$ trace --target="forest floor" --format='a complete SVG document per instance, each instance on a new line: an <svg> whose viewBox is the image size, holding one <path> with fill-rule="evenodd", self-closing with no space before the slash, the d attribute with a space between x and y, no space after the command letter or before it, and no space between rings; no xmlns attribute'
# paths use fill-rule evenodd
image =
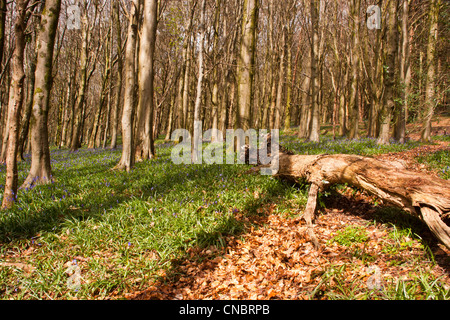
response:
<svg viewBox="0 0 450 320"><path fill-rule="evenodd" d="M436 242L424 224L400 211L385 205L365 192L342 186L322 198L321 208L315 223L315 229L321 246L319 250L315 250L307 235L305 223L299 213L278 214L276 202L260 209L261 216L250 219L244 216L237 216L248 223L248 230L242 237L228 236L224 247L190 248L185 259L177 261L177 268L169 275L164 275L146 290L128 295L129 299L194 299L290 299L450 299L450 251ZM409 170L427 173L439 178L448 172L449 139L430 145L423 145L406 151L383 153L375 158L397 163ZM431 163L425 164L424 158L445 153L447 165L440 173ZM437 280L430 286L430 273Z"/></svg>
<svg viewBox="0 0 450 320"><path fill-rule="evenodd" d="M175 165L170 158L173 143L157 140L157 158L139 163L129 173L112 170L121 157L121 149L81 149L77 152L53 148L51 154L54 183L19 191L16 206L0 215L0 299L345 299L450 299L450 252L437 242L422 221L383 203L364 192L342 185L334 186L319 195L320 206L315 225L321 248L315 251L306 233L302 214L307 201L308 185L296 185L254 172L247 165ZM450 179L450 139L441 132L427 145L411 139L404 144L377 145L374 139L362 138L357 140L337 139L323 135L320 143L305 143L289 132L282 132L281 144L297 154L348 153L398 161L411 170L423 171L444 179ZM27 177L31 159L28 154L19 165L19 183ZM0 181L5 179L4 165L0 165Z"/></svg>

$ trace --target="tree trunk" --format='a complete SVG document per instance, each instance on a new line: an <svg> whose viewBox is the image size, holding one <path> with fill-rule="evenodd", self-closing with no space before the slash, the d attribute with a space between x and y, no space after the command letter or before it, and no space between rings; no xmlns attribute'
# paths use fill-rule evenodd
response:
<svg viewBox="0 0 450 320"><path fill-rule="evenodd" d="M291 102L292 88L294 87L294 83L292 80L292 54L290 49L288 49L292 47L290 42L291 37L290 22L288 22L287 36L288 40L286 45L287 57L287 63L286 86L286 97L285 112L285 116L284 129L286 130L290 129L291 123L291 115L292 111Z"/></svg>
<svg viewBox="0 0 450 320"><path fill-rule="evenodd" d="M18 160L24 160L23 154L25 145L28 139L29 129L30 120L32 111L33 103L33 99L35 87L35 81L36 61L37 57L34 53L32 58L31 56L29 76L27 80L27 96L24 114L22 118L20 136L19 134L18 156Z"/></svg>
<svg viewBox="0 0 450 320"><path fill-rule="evenodd" d="M284 27L281 31L282 35L281 45L280 50L281 52L279 64L279 77L277 89L276 100L275 114L274 125L274 129L281 129L281 115L282 97L285 80L285 67L286 45L286 30Z"/></svg>
<svg viewBox="0 0 450 320"><path fill-rule="evenodd" d="M220 20L221 0L216 0L215 16L214 21L214 40L213 44L214 60L213 83L212 96L211 100L212 108L211 119L212 117L212 124L211 128L212 130L212 134L211 141L216 141L219 139L218 134L219 110L219 82L217 62L218 62L218 55L217 51L219 50L218 44L219 38L219 24Z"/></svg>
<svg viewBox="0 0 450 320"><path fill-rule="evenodd" d="M139 0L132 0L131 7L129 14L130 22L129 20L128 34L125 57L125 77L124 104L122 118L122 134L123 146L121 159L114 169L130 171L135 162L135 149L133 133L133 121L134 117L135 95L136 78L135 73L136 53L136 49L138 30Z"/></svg>
<svg viewBox="0 0 450 320"><path fill-rule="evenodd" d="M410 36L408 31L409 10L409 0L403 0L402 21L402 41L400 61L399 60L400 68L400 80L402 87L401 89L402 103L397 105L398 109L396 113L396 117L397 119L396 123L395 138L398 142L403 143L405 142L406 134L406 112L408 103L407 103L409 92L409 86L408 73L410 76L410 61L409 57L410 55L409 38Z"/></svg>
<svg viewBox="0 0 450 320"><path fill-rule="evenodd" d="M253 84L255 56L256 34L256 28L258 13L258 0L244 0L243 6L241 40L237 71L237 90L238 95L237 122L236 126L244 130L250 129L251 124L251 114L253 99Z"/></svg>
<svg viewBox="0 0 450 320"><path fill-rule="evenodd" d="M20 117L24 96L24 79L25 81L24 64L25 34L26 24L26 11L29 0L17 0L16 5L16 18L14 23L15 39L15 47L13 55L11 68L12 72L12 80L8 106L8 120L9 134L6 158L6 180L2 203L2 208L5 209L11 208L14 204L17 196L18 178L17 157L20 121Z"/></svg>
<svg viewBox="0 0 450 320"><path fill-rule="evenodd" d="M438 38L438 27L439 9L441 4L441 0L430 0L429 19L430 19L429 26L427 53L427 69L425 89L425 101L426 113L424 118L421 136L421 140L425 142L431 141L431 124L434 111L437 104L436 93L436 60L435 62Z"/></svg>
<svg viewBox="0 0 450 320"><path fill-rule="evenodd" d="M73 114L72 133L70 149L72 152L78 150L81 145L80 137L81 133L82 124L84 121L83 117L85 100L86 96L86 91L88 79L87 69L88 67L88 60L89 38L90 37L89 32L87 13L82 17L82 44L80 60L80 80L78 90L78 94Z"/></svg>
<svg viewBox="0 0 450 320"><path fill-rule="evenodd" d="M154 101L154 55L156 40L157 19L158 9L158 0L143 0L143 19L142 34L140 43L139 60L139 99L137 113L137 125L138 131L136 135L137 140L136 145L136 159L141 160L145 160L153 158L155 154L153 131Z"/></svg>
<svg viewBox="0 0 450 320"><path fill-rule="evenodd" d="M352 25L352 31L353 43L351 53L351 73L352 77L351 81L350 90L349 102L350 118L349 130L348 135L349 139L357 139L359 135L359 111L358 104L359 106L358 95L358 85L359 65L360 61L359 54L359 21L361 0L352 0L351 5L351 14L353 22Z"/></svg>
<svg viewBox="0 0 450 320"><path fill-rule="evenodd" d="M200 113L202 92L202 88L204 73L204 66L203 55L205 36L205 22L206 0L202 0L201 11L201 17L199 29L200 29L199 39L196 41L199 45L198 64L198 73L197 90L195 103L194 108L194 126L192 144L193 144L192 157L192 163L200 163L202 149L201 140L196 138L202 136L201 128L202 126L202 121L200 118Z"/></svg>
<svg viewBox="0 0 450 320"><path fill-rule="evenodd" d="M123 64L122 43L121 32L120 13L120 9L119 5L118 0L114 0L113 5L113 18L116 30L117 52L117 66L116 91L113 109L112 129L111 136L111 141L110 148L114 150L117 146L117 137L119 116L121 97L121 93L123 77L122 73L123 71Z"/></svg>
<svg viewBox="0 0 450 320"><path fill-rule="evenodd" d="M94 124L93 129L89 138L88 149L93 149L96 145L96 140L100 139L101 133L101 118L104 105L107 101L108 95L108 91L107 87L110 76L111 66L110 53L108 49L110 44L111 34L107 38L107 43L105 53L105 68L103 76L99 104L94 119Z"/></svg>
<svg viewBox="0 0 450 320"><path fill-rule="evenodd" d="M317 72L318 67L319 45L318 29L319 27L319 15L320 1L316 0L311 0L310 4L311 8L311 21L312 25L311 46L311 118L310 122L309 129L308 141L316 142L320 142L320 107L318 103L318 96L319 80Z"/></svg>
<svg viewBox="0 0 450 320"><path fill-rule="evenodd" d="M371 158L354 155L337 154L333 155L289 155L282 153L279 156L279 170L275 176L297 182L307 181L312 184L307 205L306 219L310 226L316 206L316 199L317 193L332 184L344 184L363 189L387 202L423 219L430 228L432 232L446 247L450 249L450 227L443 221L450 211L450 181L435 178L425 174L409 171L402 168L396 163L382 161Z"/></svg>
<svg viewBox="0 0 450 320"><path fill-rule="evenodd" d="M397 24L397 0L390 0L388 10L387 26L386 55L384 71L384 97L380 115L380 130L377 143L380 144L388 144L390 136L390 124L393 112L395 108L395 85L397 70L396 61L396 57L398 45Z"/></svg>
<svg viewBox="0 0 450 320"><path fill-rule="evenodd" d="M4 52L5 36L5 27L7 11L7 0L0 0L0 75L2 72L2 64Z"/></svg>
<svg viewBox="0 0 450 320"><path fill-rule="evenodd" d="M21 188L29 187L35 184L45 184L52 181L48 135L48 117L50 93L53 81L52 76L53 54L56 35L61 5L61 0L47 0L41 15L41 19L37 41L37 58L35 80L35 89L34 93L31 123L31 146L32 150L31 157L31 167L28 175Z"/></svg>

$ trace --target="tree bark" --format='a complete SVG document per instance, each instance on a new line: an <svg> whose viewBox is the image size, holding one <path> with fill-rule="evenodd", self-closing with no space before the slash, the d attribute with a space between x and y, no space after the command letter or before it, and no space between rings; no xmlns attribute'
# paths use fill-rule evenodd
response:
<svg viewBox="0 0 450 320"><path fill-rule="evenodd" d="M25 108L23 117L22 118L20 136L19 134L18 156L18 160L24 160L23 154L25 145L28 139L29 127L31 116L33 104L33 100L35 85L35 81L36 61L37 57L34 53L30 60L30 65L29 76L27 80L27 95Z"/></svg>
<svg viewBox="0 0 450 320"><path fill-rule="evenodd" d="M123 78L122 71L123 73L123 65L122 42L121 28L120 17L120 10L118 0L114 0L113 5L113 18L116 30L117 52L117 66L116 91L115 98L113 108L112 127L110 148L114 150L117 146L117 137L119 116L121 97L121 93Z"/></svg>
<svg viewBox="0 0 450 320"><path fill-rule="evenodd" d="M279 78L277 87L276 100L275 110L274 129L281 129L281 111L283 94L283 90L285 82L285 67L286 45L286 28L283 27L281 31L282 35L280 50L281 51L279 65Z"/></svg>
<svg viewBox="0 0 450 320"><path fill-rule="evenodd" d="M384 97L380 115L380 130L377 142L379 144L388 144L390 136L390 124L393 112L395 108L395 84L397 72L396 60L398 44L397 23L397 0L391 0L388 5L388 12L386 49L386 56L384 65Z"/></svg>
<svg viewBox="0 0 450 320"><path fill-rule="evenodd" d="M4 53L5 35L5 27L7 11L7 1L5 0L0 0L0 75L2 72L2 63Z"/></svg>
<svg viewBox="0 0 450 320"><path fill-rule="evenodd" d="M406 112L408 104L409 89L410 83L410 60L409 27L409 0L403 0L402 21L402 35L401 54L399 63L400 67L400 80L402 87L401 89L402 103L398 104L398 109L396 115L397 120L396 123L395 138L398 142L403 143L405 142L406 134Z"/></svg>
<svg viewBox="0 0 450 320"><path fill-rule="evenodd" d="M279 170L276 176L296 182L306 181L312 185L310 192L307 206L309 216L304 217L308 223L312 223L311 214L315 209L317 193L332 184L344 184L363 189L387 202L408 212L422 219L430 228L432 232L446 247L450 249L450 227L443 221L450 211L450 181L435 178L428 175L403 169L396 163L382 161L371 158L354 155L337 154L333 155L289 155L282 153L279 156Z"/></svg>
<svg viewBox="0 0 450 320"><path fill-rule="evenodd" d="M201 127L200 110L201 106L202 88L204 73L204 66L203 55L205 36L205 22L206 0L202 0L201 10L200 31L199 38L196 43L199 43L198 66L198 76L196 97L194 109L194 118L193 137L192 141L193 145L192 159L193 163L198 163L198 151L202 151L201 141L199 146L198 144L199 140L195 138L202 136ZM200 155L201 158L201 152Z"/></svg>
<svg viewBox="0 0 450 320"><path fill-rule="evenodd" d="M79 149L81 145L80 137L83 119L84 107L86 95L86 91L88 79L88 59L89 39L90 37L88 23L87 12L82 17L82 44L80 60L80 80L78 88L78 93L76 103L74 107L72 129L72 133L70 149L71 151L75 151Z"/></svg>
<svg viewBox="0 0 450 320"><path fill-rule="evenodd" d="M253 99L253 84L255 56L256 34L256 28L258 13L258 0L244 0L243 6L241 40L237 71L238 108L237 109L237 127L246 130L250 128L251 124L251 114Z"/></svg>
<svg viewBox="0 0 450 320"><path fill-rule="evenodd" d="M350 121L348 135L349 139L357 139L359 135L359 111L358 90L359 78L358 80L360 59L359 50L359 21L361 0L352 0L351 5L351 16L353 21L352 26L352 33L353 41L351 53L351 72L352 76L350 88L349 99Z"/></svg>
<svg viewBox="0 0 450 320"><path fill-rule="evenodd" d="M101 135L101 119L103 108L105 104L108 97L108 91L107 87L110 76L111 70L111 61L110 56L109 47L111 43L111 34L108 34L107 41L105 53L105 67L102 79L102 84L99 103L94 119L94 124L93 129L89 138L88 149L92 149L92 148L96 147L96 141Z"/></svg>
<svg viewBox="0 0 450 320"><path fill-rule="evenodd" d="M154 101L154 55L156 39L158 4L158 0L143 0L143 19L142 34L140 43L139 58L139 99L137 113L137 127L138 131L136 134L136 160L143 160L152 159L155 155L153 131Z"/></svg>
<svg viewBox="0 0 450 320"><path fill-rule="evenodd" d="M31 132L30 130L32 154L31 155L31 167L28 175L21 188L29 187L35 184L45 184L52 181L52 176L50 160L50 153L48 137L48 117L50 93L53 81L52 76L53 54L56 35L61 5L61 0L47 0L41 15L41 19L37 41L37 57L35 79L35 87L31 120Z"/></svg>
<svg viewBox="0 0 450 320"><path fill-rule="evenodd" d="M135 161L135 147L134 143L133 124L134 117L136 76L135 75L136 49L138 30L139 0L133 0L131 3L131 8L129 14L129 23L125 57L125 77L124 104L122 118L122 134L123 146L121 158L119 162L114 169L130 171L134 165Z"/></svg>
<svg viewBox="0 0 450 320"><path fill-rule="evenodd" d="M316 0L311 0L310 5L312 30L311 39L311 116L309 128L308 141L316 142L320 142L320 107L318 102L318 98L319 80L317 72L318 67L319 47L319 37L318 33L319 25L319 17L320 1Z"/></svg>
<svg viewBox="0 0 450 320"><path fill-rule="evenodd" d="M425 89L425 99L426 113L424 117L421 135L421 140L425 142L431 142L431 123L435 108L437 104L436 93L436 59L435 61L438 39L438 25L439 11L441 3L441 0L430 0L429 19L430 19L429 28L427 52L427 69Z"/></svg>
<svg viewBox="0 0 450 320"><path fill-rule="evenodd" d="M219 59L218 54L219 48L218 44L219 38L219 28L221 5L221 0L216 0L215 16L214 21L214 39L213 46L214 58L213 85L211 101L212 107L212 114L211 112L212 124L211 128L212 130L212 134L211 141L216 141L220 138L218 136L219 114L219 84L218 69L217 64Z"/></svg>
<svg viewBox="0 0 450 320"><path fill-rule="evenodd" d="M17 196L18 180L17 155L18 147L20 121L20 117L24 96L24 79L25 81L24 64L25 34L26 24L26 15L28 0L17 0L16 5L16 18L14 23L15 41L15 47L13 55L11 68L12 72L12 80L8 106L8 119L9 135L6 156L6 180L2 203L2 208L5 209L11 208L14 204Z"/></svg>

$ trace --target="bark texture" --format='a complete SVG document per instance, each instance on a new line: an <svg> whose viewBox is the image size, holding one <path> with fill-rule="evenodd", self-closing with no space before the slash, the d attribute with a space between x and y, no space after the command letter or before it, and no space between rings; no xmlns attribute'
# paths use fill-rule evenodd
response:
<svg viewBox="0 0 450 320"><path fill-rule="evenodd" d="M23 104L24 96L24 79L25 81L24 64L25 34L26 24L26 12L29 1L25 0L18 0L16 4L17 15L14 23L15 41L15 47L12 59L11 72L12 70L12 79L8 107L8 118L7 122L9 133L6 156L6 174L5 191L3 195L2 208L6 209L10 208L14 205L17 194L18 180L18 173L17 160L20 120L20 116Z"/></svg>
<svg viewBox="0 0 450 320"><path fill-rule="evenodd" d="M130 19L129 23L124 66L125 70L124 104L122 118L122 133L123 147L121 159L114 169L130 171L135 162L135 151L133 133L134 111L134 107L136 98L135 96L136 76L135 78L136 45L138 33L139 0L133 0L129 14Z"/></svg>
<svg viewBox="0 0 450 320"><path fill-rule="evenodd" d="M41 21L37 41L38 46L35 79L35 86L32 111L31 114L31 166L29 174L21 187L28 187L34 184L41 184L48 183L52 178L51 171L48 126L48 119L50 92L52 85L52 75L53 53L61 5L61 0L47 0L41 16Z"/></svg>

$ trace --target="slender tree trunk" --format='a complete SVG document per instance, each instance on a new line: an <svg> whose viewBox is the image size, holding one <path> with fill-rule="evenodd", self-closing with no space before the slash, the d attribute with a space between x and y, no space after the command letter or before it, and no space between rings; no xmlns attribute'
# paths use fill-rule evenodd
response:
<svg viewBox="0 0 450 320"><path fill-rule="evenodd" d="M256 28L258 13L258 0L244 0L243 4L242 27L240 50L238 62L237 75L238 104L237 121L237 126L245 130L249 129L251 125L251 114L253 99L253 84L256 41Z"/></svg>
<svg viewBox="0 0 450 320"><path fill-rule="evenodd" d="M69 78L69 82L66 90L66 94L64 102L63 111L64 112L62 120L62 126L60 144L57 146L60 148L64 146L67 146L67 139L69 126L70 122L71 112L71 107L74 103L73 98L74 100L73 93L73 86L75 79L75 69L72 74Z"/></svg>
<svg viewBox="0 0 450 320"><path fill-rule="evenodd" d="M29 0L16 0L16 16L14 24L15 40L15 47L13 55L11 68L12 72L12 80L8 106L8 122L9 132L8 147L6 157L6 180L2 203L2 208L5 209L11 208L14 204L17 196L18 182L17 156L19 135L20 117L24 96L24 82L25 78L24 67L24 52L25 46L26 12Z"/></svg>
<svg viewBox="0 0 450 320"><path fill-rule="evenodd" d="M429 24L429 28L427 52L427 69L425 89L425 99L426 113L424 118L421 136L421 140L425 142L431 141L431 123L435 108L437 104L436 89L436 54L438 38L438 25L439 11L441 4L441 0L430 0Z"/></svg>
<svg viewBox="0 0 450 320"><path fill-rule="evenodd" d="M281 52L279 64L279 79L277 87L276 102L275 112L274 127L276 129L281 129L281 109L282 105L283 91L285 80L285 67L286 45L286 30L284 27L281 32L282 32L281 46L280 50Z"/></svg>
<svg viewBox="0 0 450 320"><path fill-rule="evenodd" d="M311 111L311 71L311 51L309 51L308 57L307 64L305 68L305 73L307 73L303 81L301 91L301 101L299 123L300 121L299 128L298 137L302 139L307 138L309 130L310 120L309 122Z"/></svg>
<svg viewBox="0 0 450 320"><path fill-rule="evenodd" d="M200 159L198 157L200 151L200 158L202 149L201 141L195 137L201 137L202 135L201 128L202 124L202 120L200 118L200 113L202 93L202 87L204 75L204 66L203 55L205 36L205 22L206 0L202 0L201 11L201 16L199 29L200 29L199 39L196 41L199 43L198 66L198 73L197 90L195 103L194 108L194 118L193 137L192 141L193 145L192 159L193 163L198 163ZM200 142L200 146L198 143Z"/></svg>
<svg viewBox="0 0 450 320"><path fill-rule="evenodd" d="M212 121L212 134L211 141L218 141L218 134L217 129L218 131L219 113L219 86L218 69L217 65L218 55L217 51L219 50L218 46L219 36L219 24L220 20L221 0L216 0L215 16L214 21L214 40L213 45L214 59L213 84L211 104L212 104L212 111L211 115Z"/></svg>
<svg viewBox="0 0 450 320"><path fill-rule="evenodd" d="M24 160L23 154L25 145L28 139L29 127L32 110L33 104L33 99L35 87L35 82L36 60L37 57L34 53L32 58L31 56L29 75L27 82L27 96L24 114L22 118L20 136L19 134L18 156L18 160Z"/></svg>
<svg viewBox="0 0 450 320"><path fill-rule="evenodd" d="M88 148L91 149L96 145L96 141L101 135L101 119L103 108L108 97L108 92L107 88L111 70L111 66L110 53L108 49L110 41L110 36L108 36L108 42L106 47L105 60L105 68L103 76L101 91L101 96L99 101L99 105L94 119L94 124L93 129L89 138Z"/></svg>
<svg viewBox="0 0 450 320"><path fill-rule="evenodd" d="M132 0L131 7L129 14L130 18L128 30L128 34L125 57L125 79L124 104L122 118L122 134L123 146L121 159L114 169L130 171L135 162L135 149L133 133L134 108L136 99L135 94L136 78L135 74L136 52L136 48L138 32L138 18L140 10L139 5L139 0Z"/></svg>
<svg viewBox="0 0 450 320"><path fill-rule="evenodd" d="M387 41L386 39L387 48L384 72L384 98L382 108L380 114L380 122L381 120L380 131L377 143L380 144L388 144L390 136L390 124L393 112L395 108L395 84L397 71L396 68L396 55L398 46L397 23L397 8L398 0L391 0L388 5L388 9L387 34Z"/></svg>
<svg viewBox="0 0 450 320"><path fill-rule="evenodd" d="M189 107L189 88L190 82L191 60L191 53L192 49L191 38L191 34L189 33L185 36L188 37L187 42L185 62L184 81L183 82L182 109L182 127L187 130L189 126L188 123L189 115L188 117Z"/></svg>
<svg viewBox="0 0 450 320"><path fill-rule="evenodd" d="M167 121L165 141L170 141L171 137L171 134L173 130L174 122L174 114L176 114L176 106L177 92L177 88L175 88L173 93L171 99L169 106L169 113Z"/></svg>
<svg viewBox="0 0 450 320"><path fill-rule="evenodd" d="M2 63L4 53L5 35L6 13L7 15L7 0L0 0L0 75L2 72Z"/></svg>
<svg viewBox="0 0 450 320"><path fill-rule="evenodd" d="M79 83L77 100L75 105L75 109L73 113L73 117L74 119L72 125L73 125L71 141L70 149L72 152L77 150L80 148L81 144L80 138L82 129L82 125L84 121L83 116L84 112L84 108L88 78L87 70L88 66L88 58L89 36L88 20L86 14L82 16L82 46L80 60L80 81Z"/></svg>
<svg viewBox="0 0 450 320"><path fill-rule="evenodd" d="M293 85L292 80L292 54L290 49L289 48L289 44L291 44L291 41L289 40L286 48L287 54L287 60L286 91L286 97L285 114L285 118L284 129L287 130L290 128L291 124L291 112L292 114L291 98ZM288 28L287 33L288 39L291 39L291 32L290 28Z"/></svg>
<svg viewBox="0 0 450 320"><path fill-rule="evenodd" d="M154 101L154 53L156 41L157 18L158 8L158 0L144 0L143 5L143 20L142 35L140 43L139 60L139 99L137 115L137 125L138 131L136 134L137 139L136 148L136 159L141 160L152 159L155 155L153 131Z"/></svg>
<svg viewBox="0 0 450 320"><path fill-rule="evenodd" d="M311 118L309 130L308 140L314 142L320 142L320 107L318 103L318 97L319 79L317 73L318 64L319 48L318 27L319 29L319 12L320 4L319 0L311 0L310 4L311 8L312 38L311 51Z"/></svg>
<svg viewBox="0 0 450 320"><path fill-rule="evenodd" d="M352 29L353 43L351 53L352 60L351 71L352 77L351 82L349 102L350 118L350 126L348 134L350 139L354 139L358 138L359 134L359 111L358 90L359 78L358 80L360 59L359 56L359 20L361 0L352 0L351 5L351 9L352 13L351 16L353 21L352 25Z"/></svg>
<svg viewBox="0 0 450 320"><path fill-rule="evenodd" d="M405 142L406 132L406 115L408 95L409 91L407 88L409 85L407 80L410 67L409 64L409 50L410 52L409 43L408 21L409 9L409 0L403 0L402 21L402 35L401 54L399 63L400 73L401 92L402 102L397 105L396 120L395 138L398 142L403 143Z"/></svg>
<svg viewBox="0 0 450 320"><path fill-rule="evenodd" d="M114 150L117 146L117 140L118 126L119 116L121 97L121 93L123 78L123 63L122 44L121 31L120 14L120 10L118 0L114 0L113 5L113 18L116 30L117 52L117 68L116 89L115 98L113 106L113 116L110 148Z"/></svg>

